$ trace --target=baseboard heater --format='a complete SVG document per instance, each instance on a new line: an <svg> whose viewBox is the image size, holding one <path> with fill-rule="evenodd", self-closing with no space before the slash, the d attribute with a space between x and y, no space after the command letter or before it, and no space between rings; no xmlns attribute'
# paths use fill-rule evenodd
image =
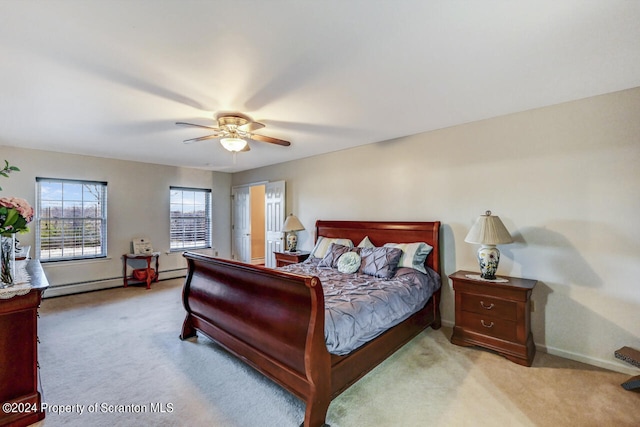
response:
<svg viewBox="0 0 640 427"><path fill-rule="evenodd" d="M120 287L123 286L123 276L117 276L119 277L106 278L89 281L70 283L50 286L43 294L43 298L48 298L74 294ZM159 281L181 278L186 277L186 268L181 268L177 269L159 271Z"/></svg>

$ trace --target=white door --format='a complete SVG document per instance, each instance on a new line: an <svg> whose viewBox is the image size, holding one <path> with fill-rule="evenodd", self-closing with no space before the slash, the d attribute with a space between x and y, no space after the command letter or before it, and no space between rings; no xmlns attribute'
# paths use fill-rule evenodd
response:
<svg viewBox="0 0 640 427"><path fill-rule="evenodd" d="M284 238L282 230L285 214L285 181L268 182L265 186L265 266L274 269L276 265L274 251L281 252L284 248Z"/></svg>
<svg viewBox="0 0 640 427"><path fill-rule="evenodd" d="M232 259L248 263L251 263L251 224L250 187L232 187L232 194L233 217L232 232Z"/></svg>

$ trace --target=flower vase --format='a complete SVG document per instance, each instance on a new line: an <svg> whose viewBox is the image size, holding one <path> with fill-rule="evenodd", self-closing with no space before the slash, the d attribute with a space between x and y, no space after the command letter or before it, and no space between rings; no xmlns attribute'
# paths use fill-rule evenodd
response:
<svg viewBox="0 0 640 427"><path fill-rule="evenodd" d="M14 285L15 277L15 234L4 234L0 236L0 288L10 287Z"/></svg>

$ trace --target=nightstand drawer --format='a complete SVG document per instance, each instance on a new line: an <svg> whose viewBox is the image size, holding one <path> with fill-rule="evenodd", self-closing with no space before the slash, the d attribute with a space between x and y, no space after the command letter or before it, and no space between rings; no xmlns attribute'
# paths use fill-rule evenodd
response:
<svg viewBox="0 0 640 427"><path fill-rule="evenodd" d="M485 335L509 341L515 341L517 337L517 322L502 319L492 316L486 315L482 315L468 312L464 314L463 318L457 324L467 330L476 332Z"/></svg>
<svg viewBox="0 0 640 427"><path fill-rule="evenodd" d="M464 311L510 320L517 321L517 303L510 301L503 300L481 295L469 294L465 293L460 295L462 303L461 308Z"/></svg>

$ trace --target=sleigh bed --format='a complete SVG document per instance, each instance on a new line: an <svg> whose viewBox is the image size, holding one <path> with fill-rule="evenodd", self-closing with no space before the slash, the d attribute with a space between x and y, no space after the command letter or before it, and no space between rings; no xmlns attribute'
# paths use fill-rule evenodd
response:
<svg viewBox="0 0 640 427"><path fill-rule="evenodd" d="M328 406L333 399L427 327L438 329L441 324L439 307L440 287L439 222L384 222L316 221L316 239L336 243L326 253L338 248L336 239L346 239L356 246L368 237L372 247L381 247L386 243L398 244L423 242L432 248L424 262L424 268L438 283L425 305L416 312L370 340L345 354L330 353L325 335L325 316L334 317L325 307L325 292L319 275L298 274L280 269L272 269L187 252L188 272L183 291L183 303L187 313L180 336L183 340L194 336L199 331L307 403L303 426L316 427L324 425ZM397 268L398 272L411 270L407 268ZM316 266L305 265L309 272Z"/></svg>

